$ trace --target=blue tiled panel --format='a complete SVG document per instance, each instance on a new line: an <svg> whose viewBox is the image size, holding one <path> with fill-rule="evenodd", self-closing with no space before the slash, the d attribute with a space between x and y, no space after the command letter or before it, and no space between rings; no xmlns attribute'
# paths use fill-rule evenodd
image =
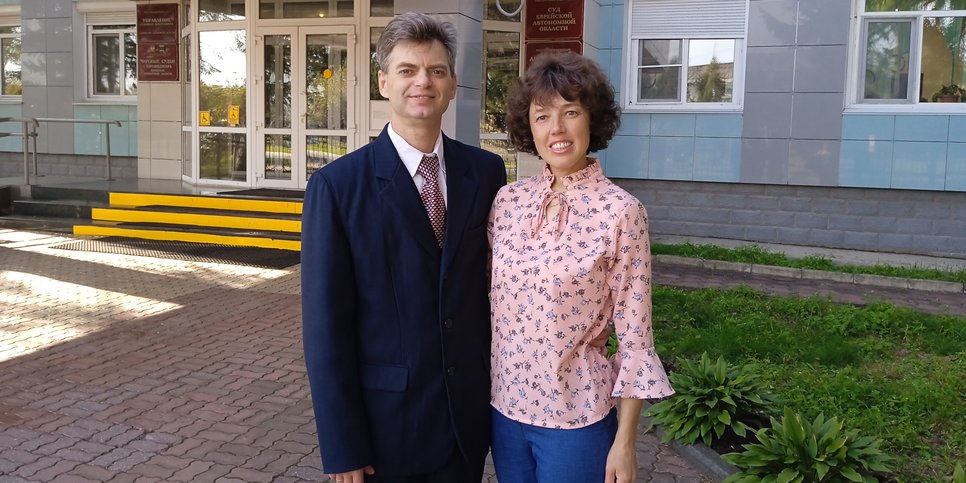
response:
<svg viewBox="0 0 966 483"><path fill-rule="evenodd" d="M966 143L950 143L948 146L945 189L948 191L962 191L966 192Z"/></svg>
<svg viewBox="0 0 966 483"><path fill-rule="evenodd" d="M697 137L694 141L693 181L706 181L735 182L740 181L740 172L741 140L736 138L705 138Z"/></svg>
<svg viewBox="0 0 966 483"><path fill-rule="evenodd" d="M871 141L843 140L841 144L841 154L839 164L839 185L853 187L889 188L891 184L893 151L892 142L876 140Z"/></svg>
<svg viewBox="0 0 966 483"><path fill-rule="evenodd" d="M891 188L940 190L944 189L947 144L943 142L913 142L895 141L894 146L894 157Z"/></svg>
<svg viewBox="0 0 966 483"><path fill-rule="evenodd" d="M621 126L618 132L621 135L636 135L645 136L650 134L651 119L651 115L647 114L629 113L624 113L621 118Z"/></svg>
<svg viewBox="0 0 966 483"><path fill-rule="evenodd" d="M696 118L694 114L653 114L651 117L651 136L695 136L695 124Z"/></svg>
<svg viewBox="0 0 966 483"><path fill-rule="evenodd" d="M23 152L23 146L22 137L18 136L6 136L0 138L0 151L7 152ZM6 117L19 118L22 114L22 109L20 104L0 104L0 117ZM5 133L23 133L23 123L19 122L8 122L6 123L0 123L0 132Z"/></svg>
<svg viewBox="0 0 966 483"><path fill-rule="evenodd" d="M111 156L137 156L136 140L133 145L131 140L136 138L137 123L128 119L136 116L136 106L76 105L74 111L74 117L78 119L109 120L121 121L121 126L112 125L110 134L111 140ZM99 124L77 123L74 128L74 149L77 154L101 155L106 154L105 145L106 139L105 124Z"/></svg>
<svg viewBox="0 0 966 483"><path fill-rule="evenodd" d="M615 98L620 104L622 86L621 81L622 77L623 51L618 44L616 47L609 50L609 64L605 67L605 71L615 91Z"/></svg>
<svg viewBox="0 0 966 483"><path fill-rule="evenodd" d="M892 140L894 135L895 120L895 116L889 115L843 115L842 140Z"/></svg>
<svg viewBox="0 0 966 483"><path fill-rule="evenodd" d="M948 137L949 116L941 115L913 116L897 115L895 123L895 141L915 141L919 142L926 141L946 142Z"/></svg>
<svg viewBox="0 0 966 483"><path fill-rule="evenodd" d="M966 116L950 116L949 121L949 132L948 141L952 143L959 142L966 142Z"/></svg>
<svg viewBox="0 0 966 483"><path fill-rule="evenodd" d="M79 123L74 125L74 150L75 154L97 155L105 154L104 141L104 126L100 124L88 123ZM84 119L95 120L102 119L102 106L98 105L85 106L83 105L78 105L74 107L74 117L78 119Z"/></svg>
<svg viewBox="0 0 966 483"><path fill-rule="evenodd" d="M606 151L605 174L610 177L621 178L631 178L642 179L647 178L648 168L648 154L649 138L642 136L616 136L611 141Z"/></svg>
<svg viewBox="0 0 966 483"><path fill-rule="evenodd" d="M695 135L701 137L737 138L741 136L742 130L742 118L740 114L732 114L696 114Z"/></svg>
<svg viewBox="0 0 966 483"><path fill-rule="evenodd" d="M691 180L693 175L694 147L695 141L693 137L664 137L652 136L650 140L648 171L648 178L655 179Z"/></svg>

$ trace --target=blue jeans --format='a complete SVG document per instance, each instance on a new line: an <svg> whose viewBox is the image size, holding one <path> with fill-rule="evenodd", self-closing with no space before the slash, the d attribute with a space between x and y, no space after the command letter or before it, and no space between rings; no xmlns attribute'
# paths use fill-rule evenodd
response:
<svg viewBox="0 0 966 483"><path fill-rule="evenodd" d="M593 483L603 481L607 456L616 436L617 426L616 409L611 411L603 420L586 427L574 429L561 429L545 428L517 422L506 417L492 408L492 456L499 483Z"/></svg>

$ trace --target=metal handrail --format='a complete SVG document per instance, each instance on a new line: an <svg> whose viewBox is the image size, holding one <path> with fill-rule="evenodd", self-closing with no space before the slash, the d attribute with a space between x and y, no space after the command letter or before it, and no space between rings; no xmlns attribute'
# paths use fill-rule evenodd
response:
<svg viewBox="0 0 966 483"><path fill-rule="evenodd" d="M121 127L120 121L116 120L104 120L82 119L58 118L36 118L35 122L57 122L105 124L106 155L107 167L107 180L109 181L113 180L111 173L112 167L112 162L110 140L110 126L115 125ZM36 138L34 143L36 151ZM35 170L36 168L36 160L35 162Z"/></svg>
<svg viewBox="0 0 966 483"><path fill-rule="evenodd" d="M39 129L39 123L37 119L31 118L0 117L0 123L5 122L21 122L23 125L23 131L19 133L0 133L0 137L13 136L18 136L24 138L23 145L24 179L24 184L29 186L29 160L28 156L29 146L29 142L32 137L33 141L33 148L34 174L36 174L37 129ZM28 129L32 123L33 130Z"/></svg>

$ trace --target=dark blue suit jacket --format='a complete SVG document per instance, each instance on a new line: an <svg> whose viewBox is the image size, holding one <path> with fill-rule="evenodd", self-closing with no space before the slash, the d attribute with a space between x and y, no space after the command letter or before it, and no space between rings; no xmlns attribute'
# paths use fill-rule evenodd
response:
<svg viewBox="0 0 966 483"><path fill-rule="evenodd" d="M311 177L305 195L302 219L302 266L303 341L324 469L328 473L344 472L371 465L382 475L420 474L434 470L457 450L473 464L481 467L489 446L489 360L490 338L486 223L493 198L507 178L501 157L444 137L443 144L447 189L447 223L443 249L439 248L417 189L384 128L378 139L322 168Z"/></svg>

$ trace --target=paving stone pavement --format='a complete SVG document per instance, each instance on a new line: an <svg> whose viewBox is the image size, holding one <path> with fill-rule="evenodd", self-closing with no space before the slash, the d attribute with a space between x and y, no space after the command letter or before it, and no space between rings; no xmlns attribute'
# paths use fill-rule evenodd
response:
<svg viewBox="0 0 966 483"><path fill-rule="evenodd" d="M0 229L0 482L280 482L323 481L301 351L298 265L284 270L61 250L50 246L69 240L57 234ZM703 469L643 430L638 439L640 482L711 482ZM686 267L656 266L655 281L686 286L724 285L741 276ZM793 293L796 289L785 279L760 282ZM483 481L496 482L491 465ZM953 302L962 309L962 295Z"/></svg>

